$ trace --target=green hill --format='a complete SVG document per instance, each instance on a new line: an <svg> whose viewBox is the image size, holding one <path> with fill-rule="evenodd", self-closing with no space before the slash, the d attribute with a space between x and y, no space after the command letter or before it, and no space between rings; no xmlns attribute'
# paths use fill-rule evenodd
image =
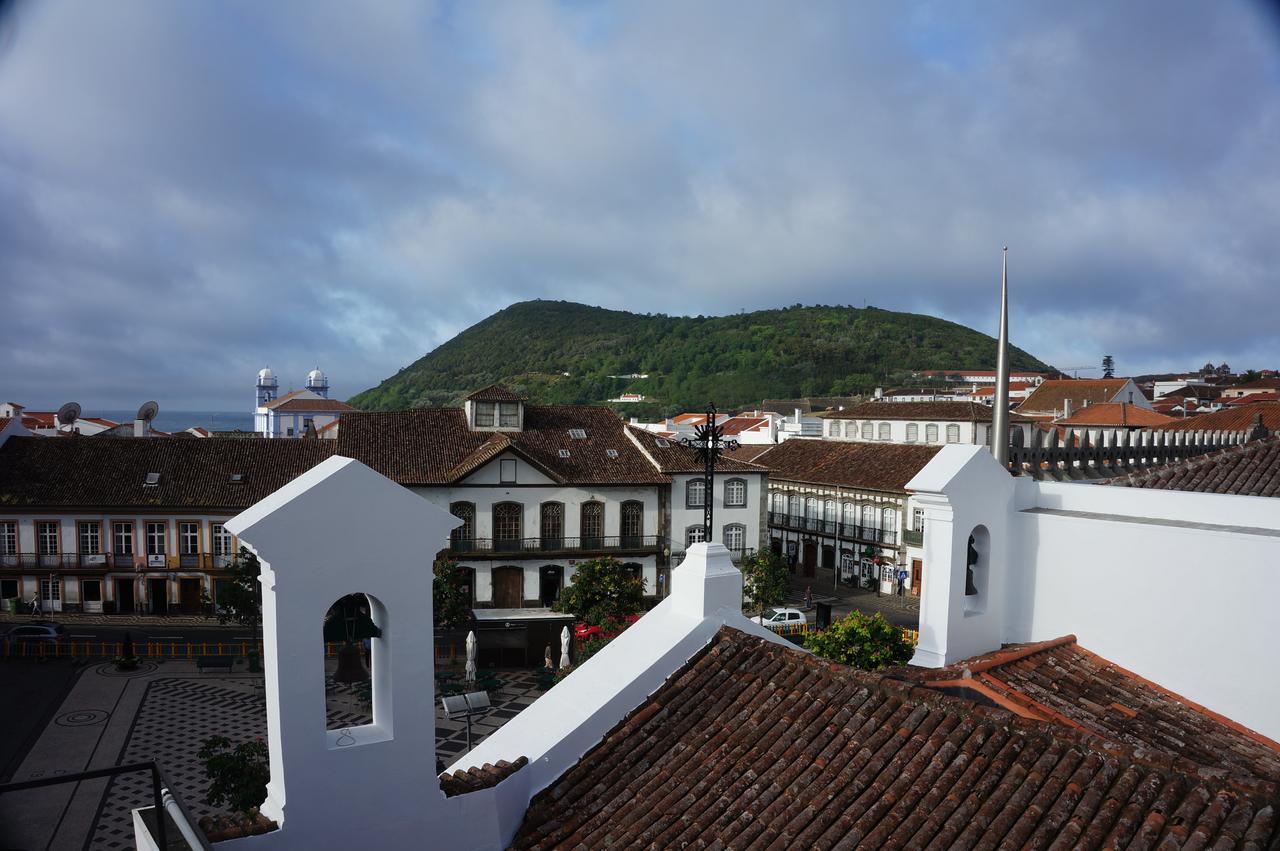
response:
<svg viewBox="0 0 1280 851"><path fill-rule="evenodd" d="M681 317L634 314L568 302L535 300L515 304L474 325L382 383L351 398L348 403L363 409L387 409L454 404L471 391L498 381L516 388L538 403L599 404L626 391L646 395L644 406L624 406L629 413L654 413L702 407L710 399L722 408L757 404L765 398L856 394L907 379L911 369L995 368L995 339L966 327L929 316L866 308L801 306L716 317ZM1013 347L1010 359L1014 370L1049 370L1048 365ZM645 373L647 378L628 379L609 376Z"/></svg>

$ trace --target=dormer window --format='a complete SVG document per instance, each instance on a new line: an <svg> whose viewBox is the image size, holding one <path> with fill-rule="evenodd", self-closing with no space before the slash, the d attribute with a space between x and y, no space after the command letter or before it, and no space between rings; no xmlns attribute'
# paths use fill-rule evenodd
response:
<svg viewBox="0 0 1280 851"><path fill-rule="evenodd" d="M474 425L478 427L493 427L495 424L495 411L496 403L479 401L474 403Z"/></svg>
<svg viewBox="0 0 1280 851"><path fill-rule="evenodd" d="M560 458L567 458L571 457L571 452L567 449L560 449L558 452Z"/></svg>
<svg viewBox="0 0 1280 851"><path fill-rule="evenodd" d="M149 487L154 487L159 484L161 475L159 472L147 472L144 482L144 486Z"/></svg>
<svg viewBox="0 0 1280 851"><path fill-rule="evenodd" d="M586 439L587 435L585 430L580 428L568 429L568 436L573 439Z"/></svg>
<svg viewBox="0 0 1280 851"><path fill-rule="evenodd" d="M499 426L502 428L518 428L520 424L519 421L519 403L515 402L503 402L499 404Z"/></svg>
<svg viewBox="0 0 1280 851"><path fill-rule="evenodd" d="M614 459L618 458L619 454L617 450L612 448L606 449L606 454L609 458Z"/></svg>

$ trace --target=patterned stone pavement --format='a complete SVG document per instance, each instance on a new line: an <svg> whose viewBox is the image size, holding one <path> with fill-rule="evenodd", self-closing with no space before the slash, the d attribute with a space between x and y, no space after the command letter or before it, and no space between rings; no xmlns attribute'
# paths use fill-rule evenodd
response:
<svg viewBox="0 0 1280 851"><path fill-rule="evenodd" d="M267 736L261 676L235 674L194 678L164 677L151 681L136 716L120 763L154 759L160 764L195 819L218 812L203 800L209 786L197 756L201 741L212 735L224 735L234 743ZM112 781L100 807L87 848L93 851L132 848L131 809L149 804L151 795L149 775L119 776ZM486 716L472 721L473 746L529 705L540 694L531 671L505 671L498 673L500 688L489 693L494 709ZM330 685L327 705L330 730L366 723L371 719L358 687ZM446 766L466 751L466 722L447 720L436 699L437 754Z"/></svg>

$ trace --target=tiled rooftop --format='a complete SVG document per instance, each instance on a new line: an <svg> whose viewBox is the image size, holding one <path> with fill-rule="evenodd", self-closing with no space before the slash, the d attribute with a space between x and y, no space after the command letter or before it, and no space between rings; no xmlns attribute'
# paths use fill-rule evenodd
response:
<svg viewBox="0 0 1280 851"><path fill-rule="evenodd" d="M727 628L558 780L533 798L514 848L686 847L733 848L981 848L1164 847L1267 848L1277 841L1276 812L1280 791L1274 784L1191 772L1170 760L1078 731L1027 719L880 676L862 673Z"/></svg>
<svg viewBox="0 0 1280 851"><path fill-rule="evenodd" d="M701 472L704 468L693 449L682 444L676 438L665 438L642 429L626 426L628 433L658 465L663 473L678 473ZM722 472L742 472L767 473L767 469L742 459L741 449L725 452L717 459L716 470ZM659 445L658 440L663 440L667 445Z"/></svg>
<svg viewBox="0 0 1280 851"><path fill-rule="evenodd" d="M481 767L473 767L440 774L440 786L446 797L452 797L470 792L493 787L529 763L527 757L522 756L513 761L499 760L496 765L487 763Z"/></svg>
<svg viewBox="0 0 1280 851"><path fill-rule="evenodd" d="M658 484L669 479L649 462L624 432L625 425L610 409L586 406L524 406L523 430L499 433L470 430L462 408L432 408L385 412L356 412L344 414L336 442L338 454L356 459L403 485L441 484L456 481L508 448L560 484ZM578 440L568 433L574 429L582 429L587 436ZM561 449L570 451L569 457L560 457Z"/></svg>
<svg viewBox="0 0 1280 851"><path fill-rule="evenodd" d="M1137 427L1158 426L1173 422L1174 418L1152 410L1123 402L1119 403L1107 402L1089 405L1074 412L1070 417L1058 419L1056 422L1063 425L1086 425L1128 427Z"/></svg>
<svg viewBox="0 0 1280 851"><path fill-rule="evenodd" d="M503 402L512 402L525 401L527 397L499 384L493 384L472 393L464 398L468 401Z"/></svg>
<svg viewBox="0 0 1280 851"><path fill-rule="evenodd" d="M1114 486L1270 497L1280 497L1280 436L1272 436L1108 480L1104 483Z"/></svg>
<svg viewBox="0 0 1280 851"><path fill-rule="evenodd" d="M927 683L957 682L1021 715L1084 730L1107 740L1185 760L1205 769L1224 769L1233 774L1280 781L1280 745L1136 675L1078 646L1073 635L1021 647L1016 645L945 668L919 673L921 669L908 669Z"/></svg>
<svg viewBox="0 0 1280 851"><path fill-rule="evenodd" d="M768 468L773 479L900 492L904 491L906 484L939 452L940 446L831 441L812 439L792 438L757 456L753 463Z"/></svg>
<svg viewBox="0 0 1280 851"><path fill-rule="evenodd" d="M829 411L824 416L828 419L926 420L991 423L993 416L993 407L972 401L882 402L871 401L838 411ZM1010 422L1027 421L1019 414L1011 413Z"/></svg>
<svg viewBox="0 0 1280 851"><path fill-rule="evenodd" d="M1177 420L1161 425L1162 430L1215 430L1238 431L1252 429L1260 419L1262 425L1270 432L1280 431L1280 403L1260 403L1240 406Z"/></svg>
<svg viewBox="0 0 1280 851"><path fill-rule="evenodd" d="M1022 413L1050 413L1062 410L1064 400L1070 400L1074 408L1082 408L1086 402L1092 405L1111 401L1126 383L1127 379L1053 379L1042 382L1016 409Z"/></svg>

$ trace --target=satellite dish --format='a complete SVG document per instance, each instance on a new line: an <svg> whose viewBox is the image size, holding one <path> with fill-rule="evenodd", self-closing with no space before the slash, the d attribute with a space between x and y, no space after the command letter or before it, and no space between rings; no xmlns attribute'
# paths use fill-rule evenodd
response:
<svg viewBox="0 0 1280 851"><path fill-rule="evenodd" d="M73 402L69 402L60 407L56 415L57 421L62 425L72 425L79 419L82 411L81 406L77 403Z"/></svg>
<svg viewBox="0 0 1280 851"><path fill-rule="evenodd" d="M147 401L137 410L136 419L148 422L152 421L158 414L159 410L158 403L154 401Z"/></svg>

